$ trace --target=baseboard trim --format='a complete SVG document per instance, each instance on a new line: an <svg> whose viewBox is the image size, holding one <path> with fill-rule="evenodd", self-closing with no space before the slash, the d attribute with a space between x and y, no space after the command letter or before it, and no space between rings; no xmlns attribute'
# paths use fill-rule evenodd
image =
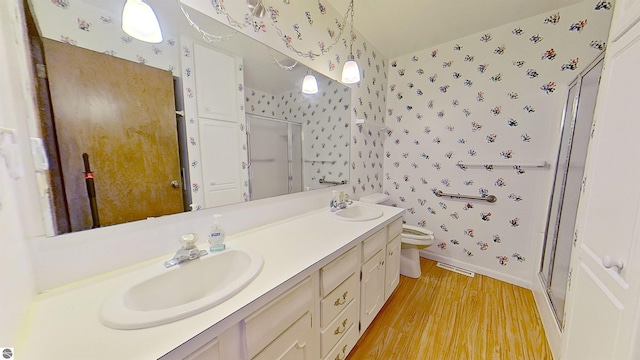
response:
<svg viewBox="0 0 640 360"><path fill-rule="evenodd" d="M536 276L534 281L532 290L540 318L543 325L549 346L554 357L554 359L559 360L561 359L562 345L562 335L557 322L552 308L546 295L545 287L539 276Z"/></svg>
<svg viewBox="0 0 640 360"><path fill-rule="evenodd" d="M420 252L420 256L437 262L442 262L470 271L502 281L518 286L523 287L528 289L532 289L532 283L523 279L507 275L496 271L460 261L435 254L427 251L421 250Z"/></svg>

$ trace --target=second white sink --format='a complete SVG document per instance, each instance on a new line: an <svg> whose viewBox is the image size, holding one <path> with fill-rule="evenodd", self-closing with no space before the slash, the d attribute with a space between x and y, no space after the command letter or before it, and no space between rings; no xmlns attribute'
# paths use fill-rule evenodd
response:
<svg viewBox="0 0 640 360"><path fill-rule="evenodd" d="M347 207L343 209L338 210L334 212L330 212L331 216L338 219L346 221L366 221L376 219L383 215L383 211L380 209L375 207L359 205L354 204Z"/></svg>
<svg viewBox="0 0 640 360"><path fill-rule="evenodd" d="M168 269L161 263L148 269L125 283L116 291L106 299L101 308L100 319L104 325L117 329L140 329L165 324L188 317L206 310L223 302L240 291L256 278L263 266L263 257L253 249L235 249L231 248L219 253L213 253L198 259L186 262Z"/></svg>

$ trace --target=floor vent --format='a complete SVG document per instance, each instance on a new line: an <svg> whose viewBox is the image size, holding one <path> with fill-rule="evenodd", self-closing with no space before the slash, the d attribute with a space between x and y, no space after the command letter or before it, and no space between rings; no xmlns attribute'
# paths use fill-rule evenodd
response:
<svg viewBox="0 0 640 360"><path fill-rule="evenodd" d="M471 277L475 277L475 273L471 271L445 263L437 262L437 267L438 267L458 273L464 275Z"/></svg>

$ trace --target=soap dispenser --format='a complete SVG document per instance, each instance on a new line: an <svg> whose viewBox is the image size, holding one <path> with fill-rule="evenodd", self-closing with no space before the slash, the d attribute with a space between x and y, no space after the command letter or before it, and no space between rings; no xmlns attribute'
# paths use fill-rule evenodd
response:
<svg viewBox="0 0 640 360"><path fill-rule="evenodd" d="M219 223L220 219L223 216L219 214L215 214L213 217L214 222L212 226L209 231L208 240L210 247L210 252L215 252L224 250L226 246L224 242L225 237L225 233Z"/></svg>

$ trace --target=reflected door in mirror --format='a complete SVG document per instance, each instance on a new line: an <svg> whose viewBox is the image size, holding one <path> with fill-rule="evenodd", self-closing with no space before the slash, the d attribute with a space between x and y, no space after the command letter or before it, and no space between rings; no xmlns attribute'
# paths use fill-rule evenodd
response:
<svg viewBox="0 0 640 360"><path fill-rule="evenodd" d="M94 178L99 216L102 225L111 225L179 212L183 211L180 177L172 73L51 40L43 39L45 47L45 58L50 86L55 125L61 162L66 199L73 231L91 228L91 213L85 184L82 152L89 155Z"/></svg>

